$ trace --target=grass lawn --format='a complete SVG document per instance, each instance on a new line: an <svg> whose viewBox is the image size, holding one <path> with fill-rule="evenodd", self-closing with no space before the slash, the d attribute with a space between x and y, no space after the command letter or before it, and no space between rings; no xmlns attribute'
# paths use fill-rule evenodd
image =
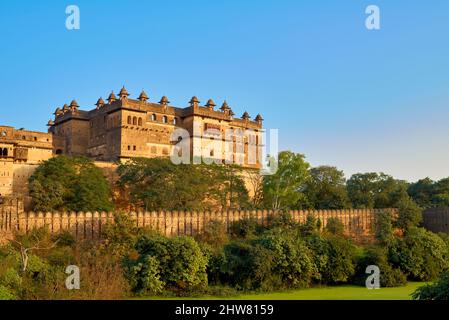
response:
<svg viewBox="0 0 449 320"><path fill-rule="evenodd" d="M426 283L410 282L405 287L389 288L383 288L375 290L369 290L363 287L351 286L341 286L314 288L291 291L272 293L242 295L233 297L215 297L209 296L190 298L186 298L186 300L195 300L199 299L212 300L216 299L247 300L411 300L411 294L419 287L424 285ZM161 298L149 298L157 300Z"/></svg>

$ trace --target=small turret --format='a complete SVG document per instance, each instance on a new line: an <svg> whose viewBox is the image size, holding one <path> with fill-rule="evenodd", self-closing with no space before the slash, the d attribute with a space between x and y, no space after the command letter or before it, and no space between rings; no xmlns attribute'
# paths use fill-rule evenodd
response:
<svg viewBox="0 0 449 320"><path fill-rule="evenodd" d="M97 106L97 109L99 109L104 106L105 103L103 99L102 98L101 96L97 101L95 105Z"/></svg>
<svg viewBox="0 0 449 320"><path fill-rule="evenodd" d="M256 118L255 116L255 121L259 123L260 124L262 124L263 120L264 120L260 114L257 114Z"/></svg>
<svg viewBox="0 0 449 320"><path fill-rule="evenodd" d="M123 86L119 93L119 96L121 100L128 99L126 98L130 95L129 94L124 86Z"/></svg>
<svg viewBox="0 0 449 320"><path fill-rule="evenodd" d="M65 113L69 111L70 109L68 105L66 104L65 103L62 109L63 113Z"/></svg>
<svg viewBox="0 0 449 320"><path fill-rule="evenodd" d="M166 96L163 96L159 102L159 104L164 105L165 105L165 106L169 104L170 102Z"/></svg>
<svg viewBox="0 0 449 320"><path fill-rule="evenodd" d="M54 125L54 121L51 119L50 119L47 124L47 126L51 127L52 126Z"/></svg>
<svg viewBox="0 0 449 320"><path fill-rule="evenodd" d="M57 107L54 113L54 114L56 117L60 116L63 112L61 108Z"/></svg>
<svg viewBox="0 0 449 320"><path fill-rule="evenodd" d="M206 104L205 106L209 108L208 109L212 111L216 105L212 99L209 99Z"/></svg>
<svg viewBox="0 0 449 320"><path fill-rule="evenodd" d="M224 112L228 112L230 109L230 108L226 100L225 100L222 105L220 109L220 110Z"/></svg>
<svg viewBox="0 0 449 320"><path fill-rule="evenodd" d="M191 107L198 107L198 105L200 102L196 96L193 96L189 102Z"/></svg>
<svg viewBox="0 0 449 320"><path fill-rule="evenodd" d="M78 108L78 104L76 100L75 99L71 101L70 105L70 109L74 111L75 110Z"/></svg>
<svg viewBox="0 0 449 320"><path fill-rule="evenodd" d="M108 98L108 103L111 104L117 100L117 99L113 91L112 91Z"/></svg>
<svg viewBox="0 0 449 320"><path fill-rule="evenodd" d="M245 111L242 116L242 119L245 120L249 120L250 118L250 114L249 116L248 112Z"/></svg>
<svg viewBox="0 0 449 320"><path fill-rule="evenodd" d="M138 98L138 100L139 100L143 102L146 102L149 98L147 94L146 94L144 90L143 89Z"/></svg>

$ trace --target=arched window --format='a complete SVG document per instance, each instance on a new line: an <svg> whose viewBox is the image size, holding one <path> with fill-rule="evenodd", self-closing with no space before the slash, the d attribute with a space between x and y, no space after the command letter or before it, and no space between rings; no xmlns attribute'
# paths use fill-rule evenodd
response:
<svg viewBox="0 0 449 320"><path fill-rule="evenodd" d="M141 126L142 126L142 118L139 118L138 121L138 125Z"/></svg>
<svg viewBox="0 0 449 320"><path fill-rule="evenodd" d="M168 121L168 120L167 116L163 116L162 121L163 123L167 123Z"/></svg>
<svg viewBox="0 0 449 320"><path fill-rule="evenodd" d="M133 125L137 125L137 117L133 117Z"/></svg>
<svg viewBox="0 0 449 320"><path fill-rule="evenodd" d="M6 148L4 148L2 152L3 157L4 156L8 156L8 149Z"/></svg>
<svg viewBox="0 0 449 320"><path fill-rule="evenodd" d="M128 116L127 124L128 122L128 124L132 124L132 117L130 116Z"/></svg>
<svg viewBox="0 0 449 320"><path fill-rule="evenodd" d="M168 149L166 148L164 148L163 151L163 155L168 155L169 153Z"/></svg>
<svg viewBox="0 0 449 320"><path fill-rule="evenodd" d="M151 152L152 154L156 154L157 152L157 148L154 146L151 147Z"/></svg>
<svg viewBox="0 0 449 320"><path fill-rule="evenodd" d="M151 116L151 121L156 121L156 116L157 115L153 114Z"/></svg>
<svg viewBox="0 0 449 320"><path fill-rule="evenodd" d="M176 125L177 124L177 120L176 116L173 120L173 124Z"/></svg>

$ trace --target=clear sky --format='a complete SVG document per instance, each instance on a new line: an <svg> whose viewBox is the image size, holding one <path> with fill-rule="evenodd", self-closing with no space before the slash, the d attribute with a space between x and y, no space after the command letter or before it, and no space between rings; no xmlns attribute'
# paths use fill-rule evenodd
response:
<svg viewBox="0 0 449 320"><path fill-rule="evenodd" d="M70 2L51 0L46 1L0 0L0 95L0 124L42 131L54 110L75 98L84 109L92 108L100 95L105 99L112 89L117 92L123 84L135 98L144 87L153 102L166 94L174 106L185 107L193 94L203 102L212 97L218 105L225 99L239 116L246 110L254 117L259 112L265 119L265 128L279 128L280 148L304 153L312 165L330 164L344 170L347 176L356 172L381 171L411 181L428 176L438 179L449 175L449 1L399 0L392 1L326 0L289 1L285 0L131 1L74 0ZM81 13L81 30L68 31L65 27L65 7L71 4L79 5ZM381 13L381 30L371 31L365 28L365 8L372 3L380 7Z"/></svg>

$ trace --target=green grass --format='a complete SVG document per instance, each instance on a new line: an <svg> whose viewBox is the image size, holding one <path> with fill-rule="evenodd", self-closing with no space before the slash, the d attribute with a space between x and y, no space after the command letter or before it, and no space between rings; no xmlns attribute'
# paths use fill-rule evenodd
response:
<svg viewBox="0 0 449 320"><path fill-rule="evenodd" d="M273 293L252 294L227 297L219 297L207 296L191 298L181 298L187 300L192 300L203 299L208 300L221 299L244 300L411 300L411 294L419 287L424 285L426 283L410 282L405 287L387 288L382 288L375 290L368 290L367 288L354 286L339 286L314 288L290 291ZM154 298L148 298L157 300L162 298Z"/></svg>

